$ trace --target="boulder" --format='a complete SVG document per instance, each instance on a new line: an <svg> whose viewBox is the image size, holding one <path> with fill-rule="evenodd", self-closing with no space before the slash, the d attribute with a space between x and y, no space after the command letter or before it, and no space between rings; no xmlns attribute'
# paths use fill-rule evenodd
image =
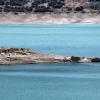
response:
<svg viewBox="0 0 100 100"><path fill-rule="evenodd" d="M80 57L71 56L71 62L79 62L80 58Z"/></svg>
<svg viewBox="0 0 100 100"><path fill-rule="evenodd" d="M90 62L100 62L100 58L94 58L90 60L92 61Z"/></svg>

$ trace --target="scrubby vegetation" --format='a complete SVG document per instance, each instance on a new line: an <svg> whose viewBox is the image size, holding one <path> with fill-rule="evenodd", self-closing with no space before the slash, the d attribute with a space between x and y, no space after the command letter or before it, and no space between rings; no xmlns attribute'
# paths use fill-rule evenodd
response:
<svg viewBox="0 0 100 100"><path fill-rule="evenodd" d="M71 0L0 0L0 10L1 14L3 12L15 12L13 13L20 12L28 13L37 12L47 12L62 13L78 12L87 13L100 13L100 0L83 0L83 2L79 0L78 1L74 0L70 1Z"/></svg>

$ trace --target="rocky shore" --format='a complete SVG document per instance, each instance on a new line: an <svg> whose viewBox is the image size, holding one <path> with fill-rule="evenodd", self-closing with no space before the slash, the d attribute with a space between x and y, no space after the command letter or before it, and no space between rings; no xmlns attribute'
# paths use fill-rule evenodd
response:
<svg viewBox="0 0 100 100"><path fill-rule="evenodd" d="M88 63L92 62L90 63L95 62L100 62L100 58L91 58L83 57L67 56L62 56L54 55L44 54L32 51L32 50L25 48L1 48L0 51L0 62L1 66L3 64L7 65L14 64L32 64L47 63L86 63L90 62Z"/></svg>

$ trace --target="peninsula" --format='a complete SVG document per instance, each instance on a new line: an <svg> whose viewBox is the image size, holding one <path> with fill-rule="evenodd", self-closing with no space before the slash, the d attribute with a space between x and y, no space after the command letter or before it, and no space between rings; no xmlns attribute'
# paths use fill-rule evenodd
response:
<svg viewBox="0 0 100 100"><path fill-rule="evenodd" d="M69 56L65 56L53 55L45 54L37 52L35 52L29 49L25 48L1 48L0 51L0 63L1 65L6 64L4 65L19 64L32 64L47 63L86 63L90 62L88 63L92 62L90 63L95 62L100 62L100 58L93 58L81 57Z"/></svg>

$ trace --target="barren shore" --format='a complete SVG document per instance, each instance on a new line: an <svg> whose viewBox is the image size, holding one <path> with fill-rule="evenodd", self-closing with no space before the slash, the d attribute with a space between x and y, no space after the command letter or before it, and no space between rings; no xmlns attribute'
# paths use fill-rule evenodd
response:
<svg viewBox="0 0 100 100"><path fill-rule="evenodd" d="M99 24L100 22L100 14L94 13L96 14L94 14L88 13L90 14L84 13L71 13L67 14L63 13L56 14L52 13L36 13L38 14L34 13L26 13L28 14L24 13L15 14L11 13L1 13L0 16L0 24L63 24L78 23L86 23L95 24Z"/></svg>
<svg viewBox="0 0 100 100"><path fill-rule="evenodd" d="M25 48L1 48L0 51L0 63L1 65L6 64L4 65L19 64L32 64L47 63L86 63L90 62L88 63L92 62L90 63L95 62L100 62L100 58L93 58L83 57L67 56L54 55L39 53L40 52L35 52L29 49Z"/></svg>

